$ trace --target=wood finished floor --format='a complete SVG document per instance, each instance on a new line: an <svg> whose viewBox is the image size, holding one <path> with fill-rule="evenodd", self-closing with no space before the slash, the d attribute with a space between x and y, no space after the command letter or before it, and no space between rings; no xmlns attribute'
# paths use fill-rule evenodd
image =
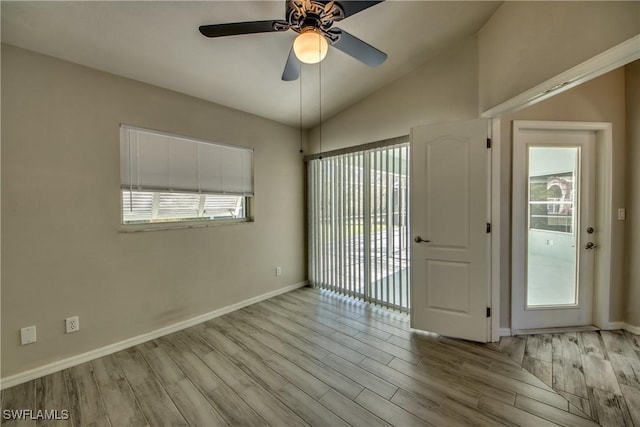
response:
<svg viewBox="0 0 640 427"><path fill-rule="evenodd" d="M522 368L510 352L503 353L492 347L428 334L418 334L409 330L407 317L319 290L303 288L147 343L2 391L2 409L69 409L71 420L55 423L9 421L2 425L111 426L307 426L466 426L489 426L500 425L545 426L555 425L584 426L596 425L584 412L554 391L550 386Z"/></svg>
<svg viewBox="0 0 640 427"><path fill-rule="evenodd" d="M640 337L625 331L584 331L507 337L501 338L500 349L523 367L570 401L574 410L580 410L603 426L640 426Z"/></svg>

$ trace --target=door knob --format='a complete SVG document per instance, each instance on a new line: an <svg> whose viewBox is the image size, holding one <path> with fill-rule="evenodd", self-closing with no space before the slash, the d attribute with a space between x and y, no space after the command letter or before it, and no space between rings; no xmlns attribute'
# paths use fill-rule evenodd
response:
<svg viewBox="0 0 640 427"><path fill-rule="evenodd" d="M585 249L589 250L594 249L598 247L598 245L593 243L594 242L589 242L585 245Z"/></svg>
<svg viewBox="0 0 640 427"><path fill-rule="evenodd" d="M420 237L421 236L416 236L414 239L415 242L418 243L422 243L422 242L426 243L430 242L430 240L426 240Z"/></svg>

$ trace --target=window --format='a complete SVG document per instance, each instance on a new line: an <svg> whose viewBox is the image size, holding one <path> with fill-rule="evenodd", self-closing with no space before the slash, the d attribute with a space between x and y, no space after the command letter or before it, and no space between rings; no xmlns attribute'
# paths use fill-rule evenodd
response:
<svg viewBox="0 0 640 427"><path fill-rule="evenodd" d="M253 153L251 149L224 145L122 125L120 146L121 162L121 182L122 224L166 224L202 222L225 220L249 220L249 198L253 196Z"/></svg>
<svg viewBox="0 0 640 427"><path fill-rule="evenodd" d="M324 155L322 159L313 159L308 162L309 226L309 277L311 285L331 290L407 312L410 306L409 291L409 173L409 148L407 143L364 150L346 154Z"/></svg>
<svg viewBox="0 0 640 427"><path fill-rule="evenodd" d="M573 215L574 207L574 177L573 172L531 176L529 180L530 204L529 211L530 217L529 221L530 229L548 231L554 231L566 233L572 233L574 219Z"/></svg>

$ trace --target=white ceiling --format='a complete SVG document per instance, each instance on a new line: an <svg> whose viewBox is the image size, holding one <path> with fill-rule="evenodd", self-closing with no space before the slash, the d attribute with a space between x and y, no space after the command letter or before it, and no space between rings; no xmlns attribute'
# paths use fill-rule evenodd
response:
<svg viewBox="0 0 640 427"><path fill-rule="evenodd" d="M298 126L300 119L300 81L282 82L281 76L290 47L296 34L292 31L208 39L198 33L198 25L284 18L285 2L281 1L166 1L61 2L1 1L1 26L3 42L187 94L291 125ZM322 118L327 118L428 61L457 41L477 32L499 6L500 2L476 2L386 1L335 24L388 54L387 62L376 68L370 68L332 47L321 65L322 81ZM318 65L305 65L302 70L304 127L309 127L319 122Z"/></svg>

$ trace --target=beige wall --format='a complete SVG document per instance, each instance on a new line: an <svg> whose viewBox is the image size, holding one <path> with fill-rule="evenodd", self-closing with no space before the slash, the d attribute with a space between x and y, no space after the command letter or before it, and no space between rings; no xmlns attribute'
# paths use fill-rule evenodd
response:
<svg viewBox="0 0 640 427"><path fill-rule="evenodd" d="M513 114L501 117L501 202L502 206L501 218L511 218L512 120L588 121L595 122L613 122L613 160L614 168L612 172L613 202L615 207L624 207L625 197L625 177L624 173L625 151L625 76L624 69L618 69L533 106ZM616 220L612 237L612 256L615 261L612 270L610 321L622 321L624 316L624 270L623 260L624 254L625 222ZM502 262L501 267L501 327L510 327L510 262ZM501 223L501 247L504 260L509 260L511 251L511 225L508 220Z"/></svg>
<svg viewBox="0 0 640 427"><path fill-rule="evenodd" d="M304 280L303 165L298 149L299 134L296 129L201 100L9 46L2 45L2 274L2 378L141 334ZM120 212L119 129L120 122L255 149L255 223L202 228L130 233L119 233ZM36 324L38 343L19 346L19 328ZM81 329L79 333L64 335L64 318L79 314ZM282 277L275 277L275 266L282 266Z"/></svg>
<svg viewBox="0 0 640 427"><path fill-rule="evenodd" d="M460 42L452 49L327 120L322 123L322 150L327 151L409 134L410 128L420 125L470 119L477 117L477 75L478 71L477 52L477 37L475 36ZM311 152L318 152L318 127L311 131Z"/></svg>
<svg viewBox="0 0 640 427"><path fill-rule="evenodd" d="M627 216L626 226L625 251L626 268L625 275L627 287L626 294L625 321L632 325L640 327L640 182L640 60L626 66L626 108L627 142L626 168L627 174L626 184L627 194L626 212Z"/></svg>
<svg viewBox="0 0 640 427"><path fill-rule="evenodd" d="M479 32L480 82L480 110L484 111L630 38L640 33L640 2L627 1L621 2L587 2L583 1L571 2L552 1L548 2L526 2L508 1L502 5Z"/></svg>

